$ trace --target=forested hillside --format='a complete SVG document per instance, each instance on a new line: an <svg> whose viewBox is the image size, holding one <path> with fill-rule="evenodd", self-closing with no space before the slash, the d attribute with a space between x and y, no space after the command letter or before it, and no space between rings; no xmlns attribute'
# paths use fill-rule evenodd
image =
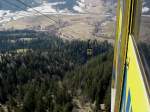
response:
<svg viewBox="0 0 150 112"><path fill-rule="evenodd" d="M64 79L64 85L66 85L69 91L70 89L72 93L72 94L82 100L82 103L90 102L95 104L96 108L93 110L97 111L99 110L100 104L106 104L104 105L108 106L108 111L110 108L110 98L111 90L110 92L111 80L111 76L113 53L114 52L110 51L106 53L105 53L94 58L87 62L87 64L78 67L74 70L68 73L67 74Z"/></svg>
<svg viewBox="0 0 150 112"><path fill-rule="evenodd" d="M0 112L67 112L76 111L82 107L78 107L76 101L74 100L78 100L84 104L88 103L94 106L88 106L93 111L98 111L100 108L100 104L106 104L109 111L110 105L110 85L112 66L112 59L113 55L112 46L106 42L100 42L94 41L90 43L90 47L93 51L92 55L90 56L87 55L87 50L89 46L89 42L83 41L65 41L59 38L47 34L35 33L27 33L22 34L23 32L19 33L5 32L0 39L1 44L0 69ZM20 52L17 52L19 48L24 50ZM30 41L29 41L24 38L30 38ZM15 42L11 40L19 40ZM24 41L21 41L23 37Z"/></svg>

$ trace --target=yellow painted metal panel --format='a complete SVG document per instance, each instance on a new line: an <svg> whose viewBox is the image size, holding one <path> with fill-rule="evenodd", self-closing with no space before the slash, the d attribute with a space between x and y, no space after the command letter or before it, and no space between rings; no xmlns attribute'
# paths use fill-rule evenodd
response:
<svg viewBox="0 0 150 112"><path fill-rule="evenodd" d="M115 99L115 103L112 112L119 112L120 110L124 112L130 112L131 110L134 112L149 112L150 107L149 103L149 99L147 91L147 87L145 84L145 77L143 81L143 72L141 72L141 63L139 64L138 60L140 59L138 55L135 51L134 44L133 44L131 36L129 38L129 34L132 34L137 40L139 33L139 28L140 18L141 12L142 0L118 0L117 21L116 38L114 54L114 61L113 76L112 87L114 92L113 94ZM131 57L129 66L127 72L126 69L126 60ZM124 89L124 81L126 85L125 88L127 85L127 89L128 90ZM124 76L127 76L127 79L124 78ZM130 107L132 104L132 108Z"/></svg>
<svg viewBox="0 0 150 112"><path fill-rule="evenodd" d="M131 94L131 101L132 111L135 112L150 112L150 105L148 100L148 96L146 90L146 89L142 75L139 64L137 56L135 50L136 50L133 43L132 38L130 35L129 37L128 50L127 54L127 58L129 61L129 63L127 71L127 87L126 94L127 95L128 95L128 91L130 90ZM126 98L126 102L127 100L127 96L126 95Z"/></svg>
<svg viewBox="0 0 150 112"><path fill-rule="evenodd" d="M117 12L117 16L116 29L116 36L115 43L114 56L114 72L117 72L117 67L118 59L117 61L118 57L117 58L118 54L118 48L119 38L121 37L122 23L122 11L120 6L118 6ZM114 84L113 82L113 86L114 88Z"/></svg>
<svg viewBox="0 0 150 112"><path fill-rule="evenodd" d="M117 76L116 76L118 69L117 71L118 61L118 48L119 38L121 37L122 23L122 10L118 9L119 13L117 23L117 28L116 37L117 35L115 43L114 56L114 62L113 69L112 84L112 93L113 91L112 96L113 94L112 99L115 100L110 102L114 103L110 105L112 105L112 112L114 109L116 96L114 95L117 93L115 93L117 82Z"/></svg>
<svg viewBox="0 0 150 112"><path fill-rule="evenodd" d="M124 74L124 68L126 57L127 45L128 41L128 37L130 24L130 20L131 12L130 13L131 7L130 8L131 4L131 0L125 0L127 1L119 0L122 5L123 6L119 8L122 13L122 19L121 34L118 40L117 52L117 56L114 58L117 58L116 64L117 68L116 77L117 77L116 84L116 92L115 103L115 107L114 111L117 112L119 112L121 100L122 99L121 97L122 93L122 89ZM123 3L127 2L126 3L126 4ZM122 6L120 4L118 5ZM118 30L117 31L118 33Z"/></svg>

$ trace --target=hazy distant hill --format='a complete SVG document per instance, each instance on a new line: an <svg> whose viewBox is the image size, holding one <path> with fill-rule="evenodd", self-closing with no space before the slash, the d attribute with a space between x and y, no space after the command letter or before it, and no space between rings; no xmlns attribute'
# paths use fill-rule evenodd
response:
<svg viewBox="0 0 150 112"><path fill-rule="evenodd" d="M52 7L59 9L57 10L61 9L60 10L64 9L73 10L73 6L78 5L78 4L77 2L81 0L22 0L24 3L33 7L39 6L43 4L44 2L49 3L55 3L62 2L59 4L57 4ZM29 8L25 6L17 1L18 0L0 0L0 10L5 10L18 11L23 9L20 9L12 5L8 4L8 3L7 1L11 2L11 3L15 4L21 8L25 9Z"/></svg>

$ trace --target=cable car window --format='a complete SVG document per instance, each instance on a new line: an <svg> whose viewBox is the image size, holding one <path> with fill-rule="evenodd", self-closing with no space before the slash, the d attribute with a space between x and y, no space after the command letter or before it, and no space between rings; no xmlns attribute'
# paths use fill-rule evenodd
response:
<svg viewBox="0 0 150 112"><path fill-rule="evenodd" d="M150 13L150 4L149 0L147 0L143 3L142 10L141 22L140 29L140 37L138 41L138 46L140 55L144 68L146 72L146 74L150 74L150 15L149 17Z"/></svg>

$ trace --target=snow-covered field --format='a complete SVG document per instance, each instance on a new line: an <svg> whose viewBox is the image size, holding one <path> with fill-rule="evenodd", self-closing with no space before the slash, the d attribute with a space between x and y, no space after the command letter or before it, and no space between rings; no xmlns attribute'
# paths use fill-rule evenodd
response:
<svg viewBox="0 0 150 112"><path fill-rule="evenodd" d="M74 5L73 10L74 11L71 11L66 8L67 9L62 9L60 10L54 7L57 5L61 5L65 4L65 2L61 2L49 3L44 3L41 5L33 8L29 8L25 11L21 10L23 11L18 11L4 10L0 10L0 24L2 24L6 22L8 22L12 20L16 20L24 17L32 16L41 15L34 10L36 10L42 13L43 14L61 14L72 15L82 13L84 13L85 5L85 1L83 0L77 0L77 4ZM77 13L74 13L75 12Z"/></svg>

